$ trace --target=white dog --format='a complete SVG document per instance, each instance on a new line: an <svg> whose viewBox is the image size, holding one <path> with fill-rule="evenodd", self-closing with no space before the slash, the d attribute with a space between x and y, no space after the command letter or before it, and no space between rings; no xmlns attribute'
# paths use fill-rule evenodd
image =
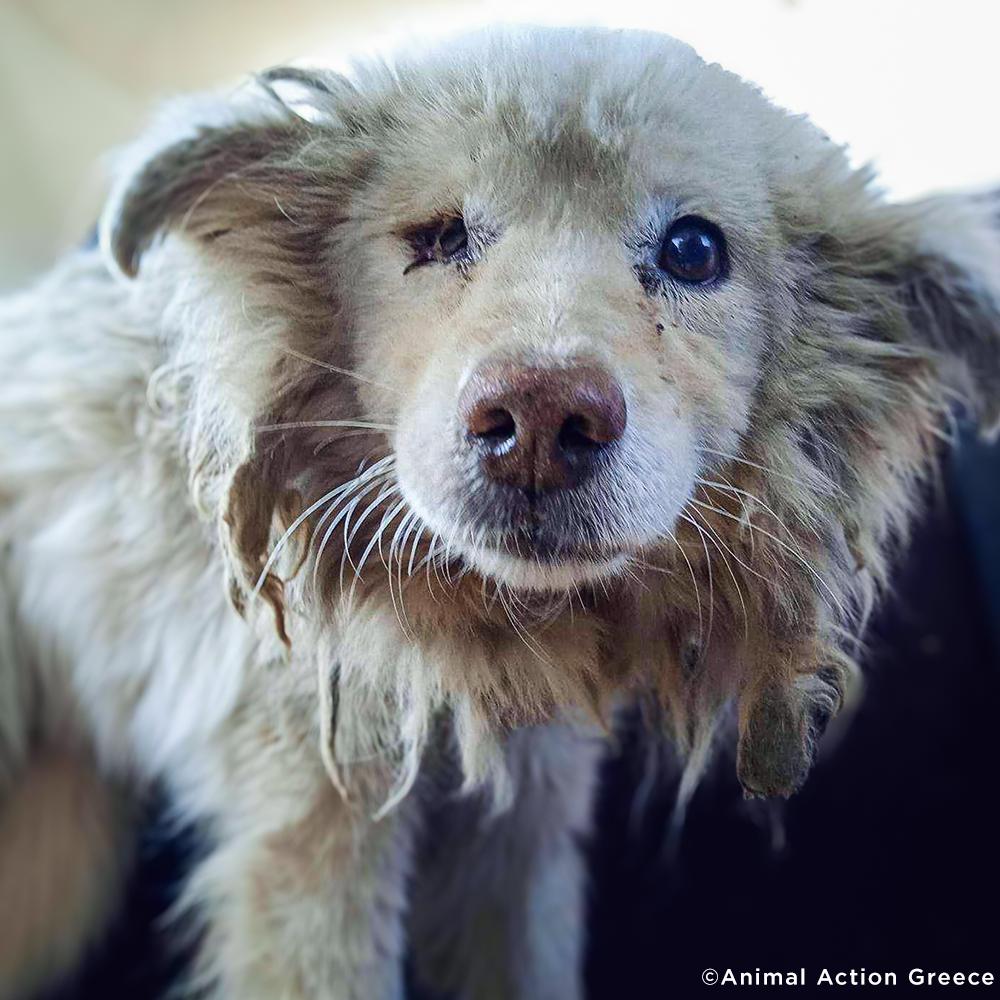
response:
<svg viewBox="0 0 1000 1000"><path fill-rule="evenodd" d="M995 202L961 197L887 205L821 132L671 39L640 32L509 30L477 34L391 65L360 64L350 79L328 71L272 70L231 96L177 105L126 159L101 223L101 250L76 253L0 313L0 997L20 997L71 967L112 909L129 853L130 804L153 779L165 781L181 814L208 827L214 847L192 878L184 921L204 930L194 988L217 1000L388 1000L400 997L404 944L427 982L466 998L579 999L583 879L579 842L588 827L597 764L615 704L640 697L697 770L722 707L736 704L739 776L749 795L790 794L805 776L821 724L838 708L851 672L853 641L879 592L958 394L990 430L1000 422L1000 249Z"/></svg>

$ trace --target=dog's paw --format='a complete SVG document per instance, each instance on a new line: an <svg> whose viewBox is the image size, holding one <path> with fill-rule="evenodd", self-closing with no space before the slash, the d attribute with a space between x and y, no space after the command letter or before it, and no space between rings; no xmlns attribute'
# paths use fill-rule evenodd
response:
<svg viewBox="0 0 1000 1000"><path fill-rule="evenodd" d="M737 775L747 797L787 797L799 788L811 768L813 739L810 713L804 699L798 691L770 688L759 693L750 705L741 708L740 731L737 756Z"/></svg>
<svg viewBox="0 0 1000 1000"><path fill-rule="evenodd" d="M737 756L737 775L747 797L788 797L800 787L812 766L818 744L829 722L841 707L848 680L846 669L838 665L826 666L788 686L770 685L757 690L753 698L745 698L740 710L740 732Z"/></svg>

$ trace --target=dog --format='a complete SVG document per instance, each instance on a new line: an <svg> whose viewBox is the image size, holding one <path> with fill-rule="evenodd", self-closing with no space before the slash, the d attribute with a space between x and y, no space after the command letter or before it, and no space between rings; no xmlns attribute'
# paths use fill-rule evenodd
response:
<svg viewBox="0 0 1000 1000"><path fill-rule="evenodd" d="M210 837L173 928L199 941L190 990L218 1000L388 1000L402 997L404 947L430 986L468 999L567 1000L582 997L583 859L598 766L621 707L636 704L688 759L694 781L727 709L736 717L737 773L748 796L788 796L803 782L823 728L849 693L865 619L880 595L961 404L988 435L1000 428L1000 229L995 198L967 195L891 204L824 134L672 38L631 30L501 28L477 32L386 63L360 61L349 75L286 66L260 74L231 95L175 102L122 158L100 225L100 248L73 253L33 287L0 304L0 997L23 998L72 969L114 911L132 848L136 803L154 782Z"/></svg>

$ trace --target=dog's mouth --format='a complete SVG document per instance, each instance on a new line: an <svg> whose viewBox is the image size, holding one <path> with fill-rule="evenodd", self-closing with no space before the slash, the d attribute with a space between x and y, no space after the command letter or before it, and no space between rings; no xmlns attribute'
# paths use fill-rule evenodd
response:
<svg viewBox="0 0 1000 1000"><path fill-rule="evenodd" d="M466 557L480 573L512 588L533 591L562 591L583 585L591 584L615 575L625 566L629 559L628 553L597 557L588 555L574 556L564 555L559 558L536 559L490 548L482 547Z"/></svg>
<svg viewBox="0 0 1000 1000"><path fill-rule="evenodd" d="M463 547L463 559L481 574L517 589L536 591L564 590L600 581L614 575L622 569L631 557L631 553L623 549L581 543L569 538L555 538L542 534L522 531Z"/></svg>
<svg viewBox="0 0 1000 1000"><path fill-rule="evenodd" d="M595 491L557 491L532 495L523 490L498 489L490 485L456 492L453 500L433 506L424 502L423 491L400 480L407 502L439 541L435 550L440 558L512 589L540 593L553 591L562 592L603 582L620 575L651 541L619 528L634 528L634 523L624 523L617 503Z"/></svg>

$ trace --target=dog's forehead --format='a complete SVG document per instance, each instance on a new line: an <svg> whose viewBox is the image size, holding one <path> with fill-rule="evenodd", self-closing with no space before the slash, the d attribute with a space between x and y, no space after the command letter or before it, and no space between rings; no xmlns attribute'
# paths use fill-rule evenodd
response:
<svg viewBox="0 0 1000 1000"><path fill-rule="evenodd" d="M659 199L722 218L762 215L765 195L759 124L769 125L775 112L755 90L717 67L704 64L687 46L668 38L627 31L579 35L586 44L574 49L573 38L529 34L501 46L494 35L453 52L446 63L438 56L404 63L386 100L396 126L382 158L386 193L401 221L474 202L484 210L508 219L532 217L540 221L570 209L580 219L590 217L618 226Z"/></svg>

